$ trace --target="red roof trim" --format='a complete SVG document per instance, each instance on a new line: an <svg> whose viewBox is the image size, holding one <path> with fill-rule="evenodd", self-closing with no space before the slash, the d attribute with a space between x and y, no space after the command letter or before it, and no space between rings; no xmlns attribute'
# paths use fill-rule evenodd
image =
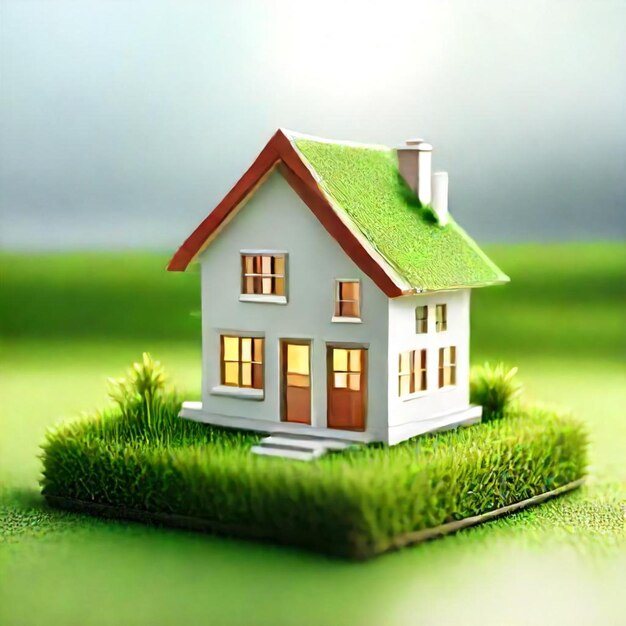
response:
<svg viewBox="0 0 626 626"><path fill-rule="evenodd" d="M203 248L208 239L218 230L228 217L249 194L275 164L279 163L279 169L289 184L332 236L363 272L368 275L387 296L394 297L402 295L402 291L392 280L377 261L368 253L356 237L338 216L320 189L317 183L286 135L282 131L278 130L251 166L218 205L194 231L174 255L168 266L168 271L184 271L192 260Z"/></svg>
<svg viewBox="0 0 626 626"><path fill-rule="evenodd" d="M275 147L277 132L251 166L217 206L201 223L185 241L173 256L167 267L168 271L184 271L192 260L202 249L207 240L222 224L228 216L246 197L261 179L273 166L280 159Z"/></svg>

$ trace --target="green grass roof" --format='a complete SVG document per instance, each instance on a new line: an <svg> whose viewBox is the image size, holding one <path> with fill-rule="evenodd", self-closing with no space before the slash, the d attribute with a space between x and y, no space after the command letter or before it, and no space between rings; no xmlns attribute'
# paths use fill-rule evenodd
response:
<svg viewBox="0 0 626 626"><path fill-rule="evenodd" d="M473 240L451 218L447 225L441 226L433 221L431 211L420 206L416 197L399 174L395 151L385 147L335 143L296 137L291 140L319 177L319 184L337 206L344 210L359 230L397 273L413 288L421 290L438 290L459 287L474 287L509 281L508 277L484 254Z"/></svg>

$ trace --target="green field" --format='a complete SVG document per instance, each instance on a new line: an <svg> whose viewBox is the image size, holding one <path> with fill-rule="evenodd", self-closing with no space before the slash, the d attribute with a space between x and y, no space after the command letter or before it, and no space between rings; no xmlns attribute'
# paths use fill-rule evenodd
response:
<svg viewBox="0 0 626 626"><path fill-rule="evenodd" d="M363 563L341 562L292 549L71 515L45 508L38 493L38 446L47 427L105 402L106 376L119 374L146 349L162 360L189 398L197 397L200 383L200 331L198 275L164 273L165 257L147 254L0 256L0 399L0 625L193 624L374 624L618 624L621 617L621 592L626 583L624 520L626 423L625 308L626 247L615 244L582 245L493 247L487 250L513 281L510 285L475 292L472 325L473 360L502 359L519 366L529 397L571 407L587 424L592 436L590 480L582 490L534 509L439 540Z"/></svg>

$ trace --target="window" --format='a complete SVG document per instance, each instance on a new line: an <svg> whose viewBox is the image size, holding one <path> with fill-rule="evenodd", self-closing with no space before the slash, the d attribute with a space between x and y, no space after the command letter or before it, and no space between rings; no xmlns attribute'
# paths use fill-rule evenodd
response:
<svg viewBox="0 0 626 626"><path fill-rule="evenodd" d="M362 349L349 349L333 348L332 352L333 368L333 387L336 389L347 389L355 391L359 391L361 387L362 353Z"/></svg>
<svg viewBox="0 0 626 626"><path fill-rule="evenodd" d="M221 335L221 385L244 388L263 389L263 352L264 342L263 338L231 336Z"/></svg>
<svg viewBox="0 0 626 626"><path fill-rule="evenodd" d="M337 280L336 287L335 310L334 316L337 318L360 318L360 281L356 280Z"/></svg>
<svg viewBox="0 0 626 626"><path fill-rule="evenodd" d="M290 340L280 339L281 357L280 365L281 369L281 417L282 421L311 424L311 401L312 397L311 382L311 344L309 340Z"/></svg>
<svg viewBox="0 0 626 626"><path fill-rule="evenodd" d="M427 333L428 331L428 306L424 305L425 306L417 306L415 310L415 316L416 328L415 332L418 334Z"/></svg>
<svg viewBox="0 0 626 626"><path fill-rule="evenodd" d="M436 332L441 332L447 330L447 304L436 304Z"/></svg>
<svg viewBox="0 0 626 626"><path fill-rule="evenodd" d="M285 296L285 254L274 254L270 255L252 254L241 254L242 266L242 276L241 293L248 295Z"/></svg>
<svg viewBox="0 0 626 626"><path fill-rule="evenodd" d="M367 409L367 362L368 348L361 345L351 343L347 344L327 345L327 428L365 431L365 425Z"/></svg>
<svg viewBox="0 0 626 626"><path fill-rule="evenodd" d="M426 349L403 352L399 354L399 396L405 396L419 391L423 391L427 389Z"/></svg>
<svg viewBox="0 0 626 626"><path fill-rule="evenodd" d="M439 348L439 388L448 386L452 386L456 384L456 348L454 347Z"/></svg>

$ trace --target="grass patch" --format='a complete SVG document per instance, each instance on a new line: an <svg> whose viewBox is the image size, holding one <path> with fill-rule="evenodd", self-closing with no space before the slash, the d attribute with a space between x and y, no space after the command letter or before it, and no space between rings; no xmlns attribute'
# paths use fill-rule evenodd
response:
<svg viewBox="0 0 626 626"><path fill-rule="evenodd" d="M210 530L292 544L340 556L363 558L388 550L409 534L488 512L561 487L582 477L585 473L587 437L581 424L568 416L536 408L508 413L504 419L456 431L414 439L393 447L369 446L330 456L310 464L255 457L249 451L260 435L212 427L176 417L181 406L175 393L161 391L162 371L145 354L143 363L130 370L129 379L116 382L113 397L118 407L63 426L48 434L44 447L43 493L54 502L59 498L96 505L106 505L137 513L188 517L204 521Z"/></svg>

